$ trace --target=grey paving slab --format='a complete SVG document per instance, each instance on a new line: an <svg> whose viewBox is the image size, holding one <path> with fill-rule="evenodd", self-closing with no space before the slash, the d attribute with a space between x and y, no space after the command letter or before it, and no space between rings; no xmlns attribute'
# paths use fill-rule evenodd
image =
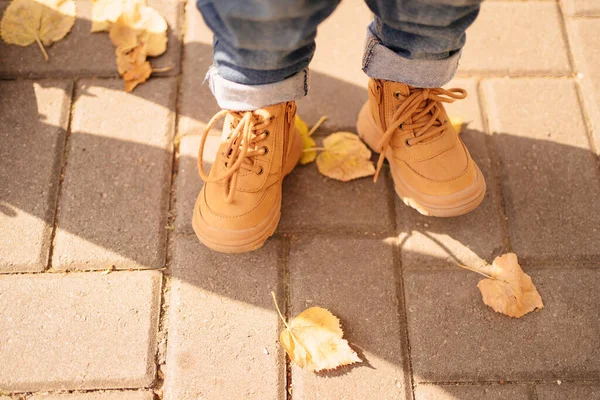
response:
<svg viewBox="0 0 600 400"><path fill-rule="evenodd" d="M560 400L564 399L583 400L596 400L600 399L600 385L596 384L575 384L561 383L560 385L556 384L548 384L536 386L537 398L539 400Z"/></svg>
<svg viewBox="0 0 600 400"><path fill-rule="evenodd" d="M576 16L595 17L600 16L600 3L596 0L562 0L562 4L567 15L572 16Z"/></svg>
<svg viewBox="0 0 600 400"><path fill-rule="evenodd" d="M600 46L598 46L597 39L600 34L600 19L575 19L568 21L567 27L572 50L583 96L584 103L592 130L592 135L596 147L596 151L600 151L600 67Z"/></svg>
<svg viewBox="0 0 600 400"><path fill-rule="evenodd" d="M176 82L174 78L162 78L152 80L137 88L134 94L123 93L120 80L83 80L79 82L70 138L68 161L59 207L58 225L52 263L54 269L105 269L114 266L118 268L159 268L164 265L165 253L166 221L172 160L171 143L174 127L174 113Z"/></svg>
<svg viewBox="0 0 600 400"><path fill-rule="evenodd" d="M511 2L483 2L480 16L467 32L467 42L460 62L459 73L481 74L554 75L570 74L570 67L557 4L553 2L543 1Z"/></svg>
<svg viewBox="0 0 600 400"><path fill-rule="evenodd" d="M327 115L330 119L318 132L325 134L337 131L347 131L356 132L356 119L361 108L368 96L367 91L368 78L361 69L366 29L372 18L372 14L363 0L344 0L337 8L329 18L319 26L316 42L316 52L310 65L309 88L309 95L298 102L298 114L311 126L317 122L321 116Z"/></svg>
<svg viewBox="0 0 600 400"><path fill-rule="evenodd" d="M405 271L405 289L407 298L408 322L414 380L428 382L545 380L568 379L575 380L596 379L600 371L600 351L597 338L600 334L600 321L598 317L599 298L595 294L600 283L600 271L596 269L559 268L531 269L524 266L525 272L531 276L543 299L545 308L518 319L513 319L495 312L482 302L480 293L476 286L481 276L464 270Z"/></svg>
<svg viewBox="0 0 600 400"><path fill-rule="evenodd" d="M348 182L342 182L325 177L319 173L315 164L311 163L303 166L299 165L283 182L283 192L282 215L279 227L279 231L318 230L349 230L362 232L366 234L379 233L392 233L394 223L389 204L391 194L385 179L390 179L386 171L382 173L377 183L373 183L372 177L363 178ZM320 146L320 138L316 143Z"/></svg>
<svg viewBox="0 0 600 400"><path fill-rule="evenodd" d="M227 399L285 399L285 362L283 351L278 344L278 320L270 292L275 291L282 300L279 265L281 254L280 241L270 239L262 249L250 253L229 255L213 252L202 246L194 235L175 235L168 319L168 341L164 393L165 400Z"/></svg>
<svg viewBox="0 0 600 400"><path fill-rule="evenodd" d="M203 185L203 182L198 173L197 158L200 141L200 135L182 136L179 147L178 172L175 182L176 210L175 228L178 232L189 233L193 233L192 221L193 209L195 205L196 199ZM220 136L209 136L204 151L204 168L207 174L209 172L217 152L220 142Z"/></svg>
<svg viewBox="0 0 600 400"><path fill-rule="evenodd" d="M39 271L43 270L47 262L54 216L60 169L69 114L72 86L68 81L48 81L39 82L27 81L12 82L6 81L0 83L0 154L0 237L0 272L14 272Z"/></svg>
<svg viewBox="0 0 600 400"><path fill-rule="evenodd" d="M155 397L152 391L143 390L141 391L114 391L92 392L78 393L56 394L35 394L27 400L153 400Z"/></svg>
<svg viewBox="0 0 600 400"><path fill-rule="evenodd" d="M189 0L186 5L186 11L185 15L187 28L184 37L185 55L182 68L183 73L182 77L181 92L179 103L179 112L178 135L201 134L211 117L220 110L209 88L208 84L204 82L205 76L212 62L212 33L204 22L200 13L197 9L194 0ZM223 124L218 124L213 133L220 134L220 128Z"/></svg>
<svg viewBox="0 0 600 400"><path fill-rule="evenodd" d="M316 373L305 371L295 366L292 370L292 395L294 399L404 399L412 390L405 377L407 373L403 351L404 346L402 336L405 329L398 314L397 285L393 262L392 247L380 240L358 239L338 239L322 236L291 239L289 260L291 316L295 316L310 306L320 306L328 309L341 320L344 336L364 362L345 367L336 371Z"/></svg>
<svg viewBox="0 0 600 400"><path fill-rule="evenodd" d="M3 61L0 65L0 77L83 76L117 76L114 48L107 33L90 33L92 5L92 0L77 1L77 18L74 26L69 34L62 40L47 48L49 56L49 61L45 62L42 54L36 44L26 47L9 45L0 40L0 52ZM154 68L173 66L172 70L163 74L171 75L179 73L179 66L181 42L181 22L183 7L179 2L164 0L149 0L148 4L158 10L165 18L169 24L168 39L168 49L161 57L149 59ZM0 0L0 13L3 13L9 2Z"/></svg>
<svg viewBox="0 0 600 400"><path fill-rule="evenodd" d="M156 336L157 331L161 281L161 273L153 271L135 272L114 272L110 274L92 273L18 275L0 276L0 331L4 333L0 354L3 367L0 371L0 391L31 392L50 390L101 389L127 387L132 388L149 386L154 379L155 372Z"/></svg>
<svg viewBox="0 0 600 400"><path fill-rule="evenodd" d="M470 400L504 400L508 399L515 400L531 400L530 394L531 389L523 385L459 385L461 386L448 384L449 385L417 385L415 389L415 400L457 400L461 399Z"/></svg>
<svg viewBox="0 0 600 400"><path fill-rule="evenodd" d="M598 259L600 235L600 193L598 168L593 154L589 149L589 144L574 84L571 80L551 79L494 79L483 83L490 125L502 165L502 179L512 247L522 259Z"/></svg>
<svg viewBox="0 0 600 400"><path fill-rule="evenodd" d="M446 106L449 116L462 118L463 124L461 135L475 161L481 169L487 182L487 193L481 206L469 214L453 218L435 218L423 216L403 203L400 199L396 196L396 213L397 225L400 233L399 240L402 245L402 265L407 268L420 267L430 267L434 265L454 265L458 262L472 266L483 264L492 260L503 248L503 231L500 210L500 196L492 167L486 138L481 117L476 81L472 79L456 79L446 86L465 88L469 94L465 100L455 102Z"/></svg>

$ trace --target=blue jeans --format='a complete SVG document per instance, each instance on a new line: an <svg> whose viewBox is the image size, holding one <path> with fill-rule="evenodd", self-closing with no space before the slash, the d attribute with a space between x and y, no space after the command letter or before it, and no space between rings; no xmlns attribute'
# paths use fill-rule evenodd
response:
<svg viewBox="0 0 600 400"><path fill-rule="evenodd" d="M206 23L214 33L213 65L207 75L211 89L221 107L234 110L250 110L286 101L299 99L308 92L308 67L315 50L315 38L318 25L334 11L341 0L197 0L197 5ZM478 15L481 0L365 0L375 16L368 28L362 68L369 77L401 82L418 87L439 87L450 81L454 75L466 37L465 32Z"/></svg>

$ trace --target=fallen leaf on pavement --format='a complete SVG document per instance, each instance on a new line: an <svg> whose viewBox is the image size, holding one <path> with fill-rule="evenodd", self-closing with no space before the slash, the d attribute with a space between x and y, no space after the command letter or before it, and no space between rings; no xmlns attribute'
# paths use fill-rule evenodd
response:
<svg viewBox="0 0 600 400"><path fill-rule="evenodd" d="M450 122L456 133L460 135L461 131L463 123L463 119L460 117L450 117Z"/></svg>
<svg viewBox="0 0 600 400"><path fill-rule="evenodd" d="M376 169L370 159L372 153L356 134L348 132L338 132L330 135L322 141L324 150L319 154L316 161L319 172L328 177L342 181L348 181L354 179L373 175Z"/></svg>
<svg viewBox="0 0 600 400"><path fill-rule="evenodd" d="M541 298L529 275L524 273L519 264L516 254L512 253L508 253L496 258L491 266L487 265L479 268L462 267L478 273L487 277L478 283L478 287L482 295L484 303L496 311L511 317L519 318L528 313L534 310L543 308L544 306Z"/></svg>
<svg viewBox="0 0 600 400"><path fill-rule="evenodd" d="M304 165L309 163L315 160L317 155L316 147L316 143L309 134L309 129L306 123L296 114L295 123L296 129L301 137L302 141L303 152L300 160L300 164Z"/></svg>
<svg viewBox="0 0 600 400"><path fill-rule="evenodd" d="M0 23L0 35L6 43L22 46L28 46L36 42L44 56L45 60L49 59L45 47L64 38L74 25L76 13L76 6L74 0L13 0L6 9Z"/></svg>
<svg viewBox="0 0 600 400"><path fill-rule="evenodd" d="M128 49L119 47L116 50L117 64L118 70L125 82L125 91L130 92L139 84L145 82L150 77L152 70L150 63L146 60L145 45L141 44L132 49Z"/></svg>
<svg viewBox="0 0 600 400"><path fill-rule="evenodd" d="M167 47L167 24L164 18L154 9L146 5L146 0L94 0L92 32L107 31L112 42L116 47L117 65L118 71L125 81L125 91L130 92L139 84L145 82L150 76L154 70L146 59L147 56L158 56L165 52Z"/></svg>
<svg viewBox="0 0 600 400"><path fill-rule="evenodd" d="M291 360L299 366L314 371L320 371L326 369L333 369L343 365L351 364L362 361L343 338L343 332L340 326L339 319L327 310L319 307L311 307L301 313L288 324L280 312L274 293L272 292L273 299L279 315L286 327L280 334L280 341Z"/></svg>

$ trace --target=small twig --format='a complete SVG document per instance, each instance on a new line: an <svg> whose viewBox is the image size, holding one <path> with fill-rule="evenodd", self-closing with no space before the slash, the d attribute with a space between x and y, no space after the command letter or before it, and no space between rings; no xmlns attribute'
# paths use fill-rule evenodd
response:
<svg viewBox="0 0 600 400"><path fill-rule="evenodd" d="M321 147L315 147L311 148L303 149L302 152L320 151L325 151L328 149Z"/></svg>

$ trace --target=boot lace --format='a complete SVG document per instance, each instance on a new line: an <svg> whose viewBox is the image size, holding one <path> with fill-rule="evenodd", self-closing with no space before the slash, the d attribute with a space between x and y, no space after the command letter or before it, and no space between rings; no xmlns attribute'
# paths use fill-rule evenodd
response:
<svg viewBox="0 0 600 400"><path fill-rule="evenodd" d="M227 186L226 203L232 203L240 170L248 171L261 175L264 168L255 164L255 156L267 154L269 150L266 146L259 146L259 143L268 137L270 133L266 128L275 118L267 110L259 110L243 112L237 111L223 110L214 115L208 123L201 138L198 157L198 170L201 177L205 182L214 182L225 181L229 184ZM231 131L227 139L228 146L222 154L227 160L224 165L226 170L223 174L209 177L203 166L203 152L209 132L218 120L228 115L232 117Z"/></svg>
<svg viewBox="0 0 600 400"><path fill-rule="evenodd" d="M413 135L405 140L405 144L409 147L417 144L426 140L443 134L451 125L448 120L440 120L442 108L442 102L451 103L458 99L463 99L468 95L464 89L454 88L450 89L434 88L430 89L422 88L411 88L410 93L394 113L386 131L385 131L378 144L377 149L380 153L374 178L375 182L381 170L387 149L393 136L397 129L404 131L410 131ZM412 119L412 123L407 123L408 119ZM400 92L396 92L397 98Z"/></svg>

